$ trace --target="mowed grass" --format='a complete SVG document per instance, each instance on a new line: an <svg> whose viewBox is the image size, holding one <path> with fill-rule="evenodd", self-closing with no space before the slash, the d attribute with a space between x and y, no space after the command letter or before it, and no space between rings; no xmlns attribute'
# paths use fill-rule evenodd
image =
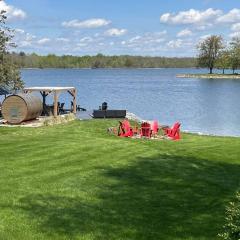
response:
<svg viewBox="0 0 240 240"><path fill-rule="evenodd" d="M128 239L145 239L162 240L187 239L195 240L206 239L217 239L217 233L221 231L224 220L225 208L226 203L231 200L235 192L240 187L240 138L207 137L188 134L183 135L183 139L179 142L126 139L108 135L106 129L111 126L117 126L117 121L113 120L74 121L68 124L34 129L30 128L0 128L0 240L19 239L23 240L34 239L58 239L101 239L105 240Z"/></svg>

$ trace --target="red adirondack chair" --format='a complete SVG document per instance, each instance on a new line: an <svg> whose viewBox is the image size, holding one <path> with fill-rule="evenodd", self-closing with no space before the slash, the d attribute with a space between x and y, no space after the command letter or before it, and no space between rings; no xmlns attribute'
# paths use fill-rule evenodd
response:
<svg viewBox="0 0 240 240"><path fill-rule="evenodd" d="M132 137L133 135L133 129L132 129L128 120L124 120L121 122L119 122L118 136L123 137Z"/></svg>
<svg viewBox="0 0 240 240"><path fill-rule="evenodd" d="M140 135L141 137L145 137L150 138L151 136L151 125L147 122L143 122L141 125Z"/></svg>
<svg viewBox="0 0 240 240"><path fill-rule="evenodd" d="M166 136L173 140L179 140L180 138L180 128L181 124L178 122L176 122L173 126L172 128L166 128L164 129L165 133Z"/></svg>
<svg viewBox="0 0 240 240"><path fill-rule="evenodd" d="M154 120L151 125L151 135L156 136L158 133L159 129L159 125L157 120Z"/></svg>

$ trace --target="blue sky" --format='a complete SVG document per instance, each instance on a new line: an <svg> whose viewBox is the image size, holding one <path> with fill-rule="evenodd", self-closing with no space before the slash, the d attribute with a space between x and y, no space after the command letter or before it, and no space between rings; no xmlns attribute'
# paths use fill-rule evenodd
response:
<svg viewBox="0 0 240 240"><path fill-rule="evenodd" d="M119 1L109 0L66 0L62 1L58 0L0 0L0 9L6 9L8 17L8 25L15 29L15 41L18 46L17 51L24 51L28 53L35 52L42 55L53 53L60 55L64 54L83 55L93 55L99 53L110 55L130 54L135 55L168 56L194 56L196 53L195 47L197 42L202 39L211 34L221 34L227 42L234 36L240 36L240 4L239 0L204 0L200 1L188 0L123 0Z"/></svg>

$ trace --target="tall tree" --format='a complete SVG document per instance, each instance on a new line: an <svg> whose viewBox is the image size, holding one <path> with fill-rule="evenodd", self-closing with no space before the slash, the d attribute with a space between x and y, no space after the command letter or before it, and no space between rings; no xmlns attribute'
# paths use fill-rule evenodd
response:
<svg viewBox="0 0 240 240"><path fill-rule="evenodd" d="M214 68L220 52L223 48L223 40L221 36L215 35L213 35L208 37L202 41L197 45L197 48L199 52L198 57L198 65L202 67L206 67L209 68L209 73L212 74L213 68Z"/></svg>
<svg viewBox="0 0 240 240"><path fill-rule="evenodd" d="M230 61L231 67L233 71L234 74L235 72L235 70L239 68L240 68L240 37L235 37L235 39L234 37L230 43Z"/></svg>
<svg viewBox="0 0 240 240"><path fill-rule="evenodd" d="M219 56L216 63L216 67L220 69L222 69L222 73L225 74L225 69L226 69L230 68L231 64L231 55L229 50L224 50L226 49L222 50L219 54Z"/></svg>
<svg viewBox="0 0 240 240"><path fill-rule="evenodd" d="M23 87L23 82L20 77L20 73L18 68L17 68L15 64L13 64L12 60L8 51L9 47L15 47L15 44L12 43L13 33L11 29L6 26L6 19L7 19L5 11L0 11L0 83L1 85L5 85L14 90L17 90Z"/></svg>

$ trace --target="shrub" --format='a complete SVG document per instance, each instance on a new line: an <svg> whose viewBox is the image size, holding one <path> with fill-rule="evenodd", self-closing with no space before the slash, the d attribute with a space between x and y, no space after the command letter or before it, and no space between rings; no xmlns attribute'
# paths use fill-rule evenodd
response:
<svg viewBox="0 0 240 240"><path fill-rule="evenodd" d="M69 122L75 120L76 118L75 114L71 113L70 114L60 115L55 118L56 117L51 116L44 119L43 124L45 126L49 126L57 124L61 124Z"/></svg>
<svg viewBox="0 0 240 240"><path fill-rule="evenodd" d="M219 234L219 236L221 239L228 240L240 240L240 192L237 192L235 197L233 201L229 203L229 204L226 209L226 222L224 226L223 227L223 233Z"/></svg>

